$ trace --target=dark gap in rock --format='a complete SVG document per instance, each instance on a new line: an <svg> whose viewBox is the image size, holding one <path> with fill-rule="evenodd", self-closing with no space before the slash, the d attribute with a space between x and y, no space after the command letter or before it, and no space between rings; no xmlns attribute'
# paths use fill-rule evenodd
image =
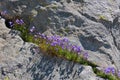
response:
<svg viewBox="0 0 120 80"><path fill-rule="evenodd" d="M18 68L22 68L23 65L19 63L17 66Z"/></svg>
<svg viewBox="0 0 120 80"><path fill-rule="evenodd" d="M29 57L29 61L32 61L32 59L33 58Z"/></svg>
<svg viewBox="0 0 120 80"><path fill-rule="evenodd" d="M94 36L84 37L86 36L81 35L79 39L82 44L84 48L84 49L89 50L96 52L100 47L104 45L104 44L96 40Z"/></svg>
<svg viewBox="0 0 120 80"><path fill-rule="evenodd" d="M72 13L67 12L63 11L59 11L58 14L60 17L64 17L67 18L73 15Z"/></svg>
<svg viewBox="0 0 120 80"><path fill-rule="evenodd" d="M84 0L72 0L76 2L84 3Z"/></svg>
<svg viewBox="0 0 120 80"><path fill-rule="evenodd" d="M83 13L79 11L80 14L85 17L89 19L90 20L95 21L93 22L97 22L99 21L95 18L85 13Z"/></svg>
<svg viewBox="0 0 120 80"><path fill-rule="evenodd" d="M1 69L1 74L5 76L6 75L4 69L3 71L3 66Z"/></svg>
<svg viewBox="0 0 120 80"><path fill-rule="evenodd" d="M115 26L118 22L119 17L116 17L113 21L113 26Z"/></svg>
<svg viewBox="0 0 120 80"><path fill-rule="evenodd" d="M116 39L113 34L112 31L110 31L111 35L112 35L114 44L118 50L120 50L117 44Z"/></svg>
<svg viewBox="0 0 120 80"><path fill-rule="evenodd" d="M11 19L5 19L5 23L6 27L11 29L12 28L9 22L13 22L12 21Z"/></svg>
<svg viewBox="0 0 120 80"><path fill-rule="evenodd" d="M103 20L98 21L101 23L109 30L112 28L113 24L111 21Z"/></svg>
<svg viewBox="0 0 120 80"><path fill-rule="evenodd" d="M105 53L103 50L99 50L99 52L104 54L108 56L112 64L114 64L114 59L113 61L112 57L109 53Z"/></svg>

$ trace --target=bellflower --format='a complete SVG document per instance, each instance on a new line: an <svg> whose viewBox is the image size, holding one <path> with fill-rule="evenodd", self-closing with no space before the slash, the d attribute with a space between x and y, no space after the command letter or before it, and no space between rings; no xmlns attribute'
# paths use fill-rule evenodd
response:
<svg viewBox="0 0 120 80"><path fill-rule="evenodd" d="M21 19L19 20L21 25L24 24L24 21Z"/></svg>
<svg viewBox="0 0 120 80"><path fill-rule="evenodd" d="M111 70L112 74L115 74L115 68L113 67L111 67Z"/></svg>
<svg viewBox="0 0 120 80"><path fill-rule="evenodd" d="M6 15L7 13L6 9L5 11L3 11L2 10L1 15Z"/></svg>
<svg viewBox="0 0 120 80"><path fill-rule="evenodd" d="M54 40L51 44L51 46L56 46L57 44L56 40L55 42Z"/></svg>
<svg viewBox="0 0 120 80"><path fill-rule="evenodd" d="M24 22L22 19L18 20L20 19L16 19L15 23L16 21L16 23L21 25L25 23Z"/></svg>
<svg viewBox="0 0 120 80"><path fill-rule="evenodd" d="M65 42L69 42L68 38L63 38L62 41Z"/></svg>
<svg viewBox="0 0 120 80"><path fill-rule="evenodd" d="M105 74L109 74L111 72L111 68L109 67L105 69L104 72Z"/></svg>
<svg viewBox="0 0 120 80"><path fill-rule="evenodd" d="M66 46L62 45L62 49L65 49L65 47Z"/></svg>
<svg viewBox="0 0 120 80"><path fill-rule="evenodd" d="M47 36L43 34L41 34L41 36L43 39L47 39Z"/></svg>
<svg viewBox="0 0 120 80"><path fill-rule="evenodd" d="M76 48L74 44L72 47L72 51L73 49L75 52Z"/></svg>
<svg viewBox="0 0 120 80"><path fill-rule="evenodd" d="M120 79L120 69L117 74L117 75Z"/></svg>
<svg viewBox="0 0 120 80"><path fill-rule="evenodd" d="M110 73L115 74L115 68L113 67L109 67L105 69L104 72L105 74L109 74Z"/></svg>
<svg viewBox="0 0 120 80"><path fill-rule="evenodd" d="M11 21L9 23L11 28L12 26L13 28L13 22Z"/></svg>
<svg viewBox="0 0 120 80"><path fill-rule="evenodd" d="M49 35L47 38L48 41L52 41L52 39Z"/></svg>
<svg viewBox="0 0 120 80"><path fill-rule="evenodd" d="M31 33L35 31L35 27L33 26L34 27L30 28L30 31Z"/></svg>
<svg viewBox="0 0 120 80"><path fill-rule="evenodd" d="M86 51L83 55L86 60L88 57L88 53Z"/></svg>
<svg viewBox="0 0 120 80"><path fill-rule="evenodd" d="M76 51L78 54L81 50L80 46L76 46Z"/></svg>

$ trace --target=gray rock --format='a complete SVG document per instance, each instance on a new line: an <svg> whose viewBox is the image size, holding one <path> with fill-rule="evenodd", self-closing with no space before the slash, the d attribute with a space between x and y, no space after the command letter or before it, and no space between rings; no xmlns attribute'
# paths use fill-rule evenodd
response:
<svg viewBox="0 0 120 80"><path fill-rule="evenodd" d="M17 35L12 31L5 26L4 21L2 18L0 21L0 31L1 29L0 36L0 80L29 80L30 77L29 76L27 77L23 77L25 78L21 77L25 75L24 74L26 71L28 64L30 64L31 63L29 59L31 58L31 60L33 56L34 56L32 52L29 50L33 48L32 47L36 46L30 43L26 43ZM7 79L8 78L10 79Z"/></svg>
<svg viewBox="0 0 120 80"><path fill-rule="evenodd" d="M46 30L51 29L56 33L61 34L61 33L67 37L75 37L75 40L71 39L72 41L77 43L85 50L89 52L89 56L88 60L89 60L95 63L101 67L104 67L113 66L118 70L120 70L120 63L119 65L120 59L120 19L119 21L120 14L119 16L120 10L120 0L91 0L93 1L87 0L39 0L31 1L33 0L20 0L16 1L10 0L6 0L2 1L2 0L0 2L0 10L7 10L11 15L18 14L19 14L25 18L26 22L29 22L29 24L27 25L31 26L35 25L36 26L38 31L43 32L48 31ZM33 16L29 17L32 19L27 18L31 15ZM4 39L0 40L4 42ZM65 30L68 29L70 30Z"/></svg>
<svg viewBox="0 0 120 80"><path fill-rule="evenodd" d="M25 42L18 36L17 31L11 30L6 27L4 23L4 21L6 20L2 19L0 21L0 57L0 80L99 80L102 78L97 77L95 73L93 71L91 66L86 66L82 65L69 61L55 57L50 56L48 55L43 54L45 53L40 52L39 48L35 45L34 44Z"/></svg>

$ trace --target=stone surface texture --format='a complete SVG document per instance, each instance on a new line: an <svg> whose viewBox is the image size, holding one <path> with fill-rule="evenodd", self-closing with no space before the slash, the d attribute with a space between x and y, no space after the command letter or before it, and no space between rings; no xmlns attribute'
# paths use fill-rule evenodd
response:
<svg viewBox="0 0 120 80"><path fill-rule="evenodd" d="M67 0L16 0L0 0L0 10L2 11L6 10L10 15L19 15L24 18L30 27L34 25L35 26L37 27L38 31L45 33L48 35L51 34L57 34L62 35L67 37L73 42L76 44L81 45L82 49L83 49L89 53L89 57L88 60L93 62L102 67L114 66L117 70L120 70L120 0ZM12 62L10 62L10 63L14 65L18 63L22 64L27 65L27 63L32 64L32 67L30 67L30 73L27 74L31 79L36 80L48 80L46 79L55 80L68 80L97 80L97 78L90 68L90 66L88 67L82 66L78 64L73 65L71 62L66 61L62 61L55 59L50 58L49 61L46 56L43 57L39 56L38 60L34 62L30 61L27 62L29 56L33 58L36 57L28 50L34 45L27 43L25 43L19 36L15 36L15 38L11 38L10 34L7 33L11 30L7 29L3 29L5 28L5 26L1 24L3 28L0 27L0 38L0 46L2 50L0 50L3 57L0 56L1 58L0 62L3 62L5 55L10 55L9 58L5 58ZM22 47L25 47L24 51L22 52L18 50ZM18 55L20 56L15 59L14 58L10 58L10 56L15 57ZM1 63L0 66L7 66L7 63L6 65ZM90 69L90 72L86 73L86 69L88 72ZM80 75L78 75L79 70L80 71ZM27 78L25 79L21 79L23 80L27 80ZM12 53L10 54L7 53ZM25 62L26 59L26 64ZM51 65L49 66L46 65ZM23 68L24 70L24 65ZM56 70L57 67L57 72ZM69 72L70 69L70 74ZM58 74L56 75L53 74ZM59 74L64 74L62 75ZM86 75L83 74L88 74ZM20 75L15 75L18 76ZM24 78L26 77L25 75Z"/></svg>
<svg viewBox="0 0 120 80"><path fill-rule="evenodd" d="M39 48L35 45L34 44L25 42L19 37L18 32L18 31L11 30L6 27L5 25L5 21L4 19L0 19L0 80L104 80L101 78L97 77L95 73L93 71L91 66L86 66L82 65L69 61L67 61L63 59L61 59L47 55L43 54L45 53L40 52Z"/></svg>

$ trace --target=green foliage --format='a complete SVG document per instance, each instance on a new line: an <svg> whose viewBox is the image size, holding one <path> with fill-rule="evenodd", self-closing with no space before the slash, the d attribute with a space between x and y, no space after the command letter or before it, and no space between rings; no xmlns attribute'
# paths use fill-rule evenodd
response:
<svg viewBox="0 0 120 80"><path fill-rule="evenodd" d="M21 33L21 35L20 35L24 41L28 41L28 35L29 37L28 30L26 29L27 28L23 26L25 25L21 25L15 24L15 25L14 29L20 31Z"/></svg>

